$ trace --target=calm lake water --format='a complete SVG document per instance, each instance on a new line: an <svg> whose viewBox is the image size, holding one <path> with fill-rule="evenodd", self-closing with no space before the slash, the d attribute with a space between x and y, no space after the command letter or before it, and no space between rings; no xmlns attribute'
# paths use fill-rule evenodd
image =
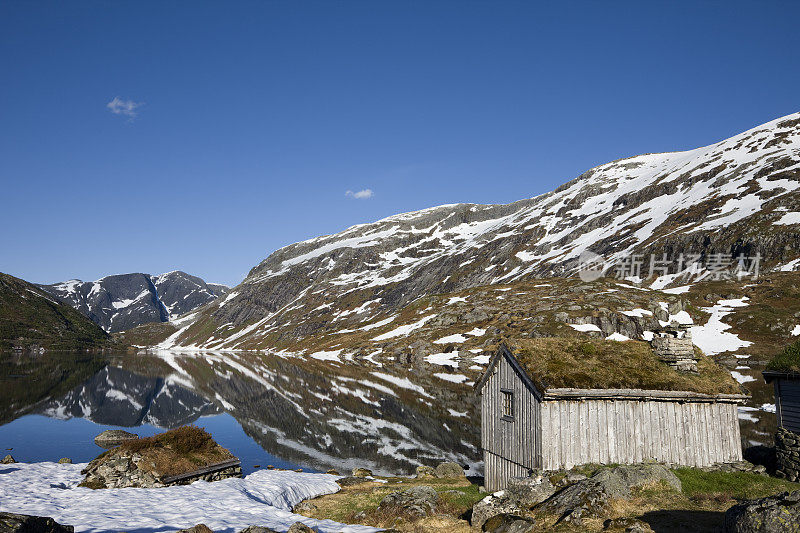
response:
<svg viewBox="0 0 800 533"><path fill-rule="evenodd" d="M83 354L7 354L0 357L0 451L25 462L54 461L67 456L75 462L88 462L104 450L93 443L94 436L107 429L122 429L146 436L189 423L204 427L221 444L241 459L245 474L260 466L323 471L333 468L345 473L356 466L371 468L377 473L412 473L417 464L431 464L450 459L478 471L479 461L473 404L465 416L463 405L475 401L467 386L461 393L422 381L411 387L402 379L409 373L383 368L335 368L316 361L290 360L258 353L211 353L193 354L162 352L98 356Z"/></svg>

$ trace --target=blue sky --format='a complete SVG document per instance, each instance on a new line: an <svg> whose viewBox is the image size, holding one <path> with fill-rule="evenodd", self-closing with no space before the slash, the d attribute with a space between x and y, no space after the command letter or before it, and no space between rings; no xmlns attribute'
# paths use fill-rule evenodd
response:
<svg viewBox="0 0 800 533"><path fill-rule="evenodd" d="M709 144L769 120L800 110L799 2L471 2L467 1L181 2L0 2L0 228L0 270L36 282L99 278L112 273L184 270L216 282L235 284L262 259L281 246L401 212L454 202L505 203L547 192L597 164L640 153L686 149Z"/></svg>

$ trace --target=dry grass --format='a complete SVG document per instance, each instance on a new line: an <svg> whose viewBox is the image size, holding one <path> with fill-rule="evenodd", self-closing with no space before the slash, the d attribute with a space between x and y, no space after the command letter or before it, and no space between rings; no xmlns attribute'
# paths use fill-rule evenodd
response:
<svg viewBox="0 0 800 533"><path fill-rule="evenodd" d="M535 382L544 388L627 388L655 390L689 391L708 394L734 394L742 392L741 388L728 372L708 358L701 355L698 364L699 374L680 373L657 359L648 343L640 341L583 340L568 338L540 338L536 339L517 339L509 341L510 347Z"/></svg>
<svg viewBox="0 0 800 533"><path fill-rule="evenodd" d="M154 473L159 477L164 477L178 475L234 458L228 450L218 445L204 429L192 425L184 426L150 437L126 441L110 453L138 453L145 459L142 464L152 464Z"/></svg>

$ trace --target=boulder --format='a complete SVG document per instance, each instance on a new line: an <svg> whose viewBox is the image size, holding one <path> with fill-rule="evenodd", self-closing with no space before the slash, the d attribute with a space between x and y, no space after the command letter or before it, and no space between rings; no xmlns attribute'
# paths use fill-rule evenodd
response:
<svg viewBox="0 0 800 533"><path fill-rule="evenodd" d="M19 514L4 512L0 512L0 533L74 533L74 527L67 525L61 525L51 518Z"/></svg>
<svg viewBox="0 0 800 533"><path fill-rule="evenodd" d="M59 459L58 463L61 464L72 464L72 460L70 458L64 457L60 459Z"/></svg>
<svg viewBox="0 0 800 533"><path fill-rule="evenodd" d="M374 482L373 480L362 477L346 476L335 481L341 487L345 487L367 483Z"/></svg>
<svg viewBox="0 0 800 533"><path fill-rule="evenodd" d="M16 463L16 461L13 457L12 455L8 454L0 461L0 464L12 464Z"/></svg>
<svg viewBox="0 0 800 533"><path fill-rule="evenodd" d="M103 448L108 448L116 446L128 440L137 439L139 435L122 430L105 430L94 438L94 443Z"/></svg>
<svg viewBox="0 0 800 533"><path fill-rule="evenodd" d="M315 533L315 531L308 526L300 522L296 522L288 529L287 533Z"/></svg>
<svg viewBox="0 0 800 533"><path fill-rule="evenodd" d="M569 521L590 517L602 516L607 509L609 501L613 499L629 499L632 495L632 489L659 482L665 482L677 491L681 490L680 480L662 464L639 464L637 465L625 465L601 469L592 477L575 483L566 487L538 507L546 512L556 514Z"/></svg>
<svg viewBox="0 0 800 533"><path fill-rule="evenodd" d="M392 492L382 499L378 507L378 512L385 512L400 516L421 517L427 516L433 514L436 510L439 499L439 494L431 486L421 485L402 491Z"/></svg>
<svg viewBox="0 0 800 533"><path fill-rule="evenodd" d="M372 476L372 471L368 469L364 468L356 468L352 470L352 476L355 477L362 477Z"/></svg>
<svg viewBox="0 0 800 533"><path fill-rule="evenodd" d="M530 508L546 500L554 494L556 490L549 478L540 474L536 474L528 477L518 477L510 479L505 490L509 497L518 503L521 508Z"/></svg>
<svg viewBox="0 0 800 533"><path fill-rule="evenodd" d="M533 532L536 524L533 519L511 514L501 514L492 517L483 524L482 531L490 533L526 533Z"/></svg>
<svg viewBox="0 0 800 533"><path fill-rule="evenodd" d="M484 498L473 506L471 520L471 525L475 528L480 529L492 517L505 514L516 515L522 513L522 508L516 500L512 499L507 491L502 490L489 495Z"/></svg>
<svg viewBox="0 0 800 533"><path fill-rule="evenodd" d="M176 533L214 533L209 527L202 523L194 526L190 528L180 530Z"/></svg>
<svg viewBox="0 0 800 533"><path fill-rule="evenodd" d="M465 473L463 468L456 463L452 462L443 462L436 467L435 472L436 477L441 478L458 478L465 477Z"/></svg>
<svg viewBox="0 0 800 533"><path fill-rule="evenodd" d="M436 472L434 468L427 466L418 466L416 469L416 478L436 478Z"/></svg>
<svg viewBox="0 0 800 533"><path fill-rule="evenodd" d="M244 529L238 533L279 533L272 529L267 527L257 526L251 525Z"/></svg>
<svg viewBox="0 0 800 533"><path fill-rule="evenodd" d="M756 500L745 501L730 508L725 512L724 527L724 533L774 533L792 531L800 531L800 491L783 493Z"/></svg>

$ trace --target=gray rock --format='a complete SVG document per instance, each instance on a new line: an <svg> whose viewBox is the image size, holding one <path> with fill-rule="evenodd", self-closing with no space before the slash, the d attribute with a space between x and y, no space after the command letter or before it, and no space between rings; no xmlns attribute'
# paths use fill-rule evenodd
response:
<svg viewBox="0 0 800 533"><path fill-rule="evenodd" d="M756 500L745 501L730 508L725 512L724 527L724 533L774 533L800 531L800 490L790 493L784 493Z"/></svg>
<svg viewBox="0 0 800 533"><path fill-rule="evenodd" d="M635 518L627 517L622 518L610 519L605 520L603 526L605 530L613 529L614 530L622 530L628 533L649 533L653 531L649 525L649 524Z"/></svg>
<svg viewBox="0 0 800 533"><path fill-rule="evenodd" d="M421 517L433 514L436 510L439 500L439 496L435 489L426 485L421 485L407 490L394 492L387 495L380 503L378 507L378 511L383 512L390 512L397 515L407 515L413 517Z"/></svg>
<svg viewBox="0 0 800 533"><path fill-rule="evenodd" d="M16 461L13 457L12 455L8 454L1 460L0 459L0 464L12 464L16 463Z"/></svg>
<svg viewBox="0 0 800 533"><path fill-rule="evenodd" d="M511 500L516 501L521 508L529 508L544 501L553 495L557 490L546 476L539 474L528 477L518 477L510 479L505 490Z"/></svg>
<svg viewBox="0 0 800 533"><path fill-rule="evenodd" d="M287 533L315 533L313 529L306 525L301 522L296 522L288 529Z"/></svg>
<svg viewBox="0 0 800 533"><path fill-rule="evenodd" d="M52 518L3 512L0 512L0 533L74 533L74 527L70 525L62 525L58 523Z"/></svg>
<svg viewBox="0 0 800 533"><path fill-rule="evenodd" d="M365 483L373 482L373 480L367 479L363 477L346 476L335 481L340 487L344 487L362 484Z"/></svg>
<svg viewBox="0 0 800 533"><path fill-rule="evenodd" d="M299 514L307 514L312 512L316 510L318 507L306 499L298 504L293 508L293 512Z"/></svg>
<svg viewBox="0 0 800 533"><path fill-rule="evenodd" d="M451 462L445 462L440 464L436 466L435 473L436 477L441 478L458 478L465 477L465 473L463 468L459 465L455 463Z"/></svg>
<svg viewBox="0 0 800 533"><path fill-rule="evenodd" d="M139 435L122 430L106 430L95 437L94 442L101 447L111 447L116 446L128 440L137 439Z"/></svg>
<svg viewBox="0 0 800 533"><path fill-rule="evenodd" d="M516 500L512 499L507 491L503 490L485 497L474 505L472 510L471 525L475 528L482 528L486 521L494 516L506 514L515 515L520 514L522 510L521 506Z"/></svg>
<svg viewBox="0 0 800 533"><path fill-rule="evenodd" d="M427 466L418 466L416 469L416 478L436 478L436 471L434 468Z"/></svg>
<svg viewBox="0 0 800 533"><path fill-rule="evenodd" d="M270 528L266 527L251 525L244 529L238 533L279 533L274 530Z"/></svg>
<svg viewBox="0 0 800 533"><path fill-rule="evenodd" d="M601 516L606 511L609 500L617 498L628 499L632 496L631 489L663 481L678 491L682 490L680 480L664 466L659 464L641 464L639 465L626 465L601 469L592 477L575 483L562 490L540 505L541 509L547 512L560 515L564 519L569 518L572 522L576 517L583 518Z"/></svg>
<svg viewBox="0 0 800 533"><path fill-rule="evenodd" d="M58 463L61 464L72 464L72 460L70 458L64 457L60 459L59 459Z"/></svg>
<svg viewBox="0 0 800 533"><path fill-rule="evenodd" d="M492 517L483 524L482 531L489 533L528 533L534 531L536 523L533 519L511 514L501 514Z"/></svg>

